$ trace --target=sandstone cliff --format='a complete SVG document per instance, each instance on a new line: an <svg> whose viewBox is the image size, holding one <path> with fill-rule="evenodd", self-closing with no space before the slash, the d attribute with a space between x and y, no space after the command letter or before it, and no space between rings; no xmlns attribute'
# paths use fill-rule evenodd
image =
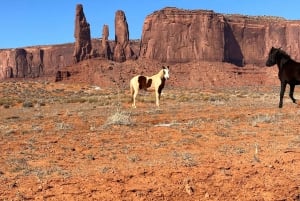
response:
<svg viewBox="0 0 300 201"><path fill-rule="evenodd" d="M56 70L62 67L73 64L73 56L74 44L62 44L64 45L42 46L36 46L23 48L11 49L0 50L0 79L9 78L33 78L43 76L51 76L55 74Z"/></svg>
<svg viewBox="0 0 300 201"><path fill-rule="evenodd" d="M246 64L264 65L269 49L273 46L280 46L292 55L293 58L299 59L300 25L300 21L289 21L281 18L271 17L253 17L238 15L225 15L203 10L185 10L174 8L164 8L146 17L143 28L140 53L140 57L168 62L211 61L223 61L235 64L242 67Z"/></svg>
<svg viewBox="0 0 300 201"><path fill-rule="evenodd" d="M282 18L274 17L250 17L238 15L227 15L225 18L229 28L224 32L226 41L225 46L225 50L226 60L234 63L236 62L242 65L247 64L264 65L270 49L272 46L281 47L291 55L296 60L300 59L300 34L300 21L289 21Z"/></svg>
<svg viewBox="0 0 300 201"><path fill-rule="evenodd" d="M223 60L224 48L224 16L213 12L214 11L193 11L181 10L174 8L165 8L165 9L155 12L147 17L144 22L141 43L140 57L151 59L155 59L166 62L171 62L175 63L180 62L186 62L196 60L218 61Z"/></svg>

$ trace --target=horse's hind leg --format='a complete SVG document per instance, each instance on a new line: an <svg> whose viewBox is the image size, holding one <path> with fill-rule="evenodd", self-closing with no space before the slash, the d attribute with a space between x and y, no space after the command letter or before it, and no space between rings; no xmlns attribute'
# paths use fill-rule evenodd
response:
<svg viewBox="0 0 300 201"><path fill-rule="evenodd" d="M132 97L132 107L135 108L136 108L136 97L138 93L138 88L133 87L135 88L133 88Z"/></svg>
<svg viewBox="0 0 300 201"><path fill-rule="evenodd" d="M283 104L283 98L285 91L285 90L287 83L285 82L281 82L280 98L279 107L280 108L282 108Z"/></svg>
<svg viewBox="0 0 300 201"><path fill-rule="evenodd" d="M290 84L290 91L289 95L293 102L294 103L296 103L296 100L293 95L294 93L295 85L294 84Z"/></svg>
<svg viewBox="0 0 300 201"><path fill-rule="evenodd" d="M133 98L134 90L132 84L130 84L130 92L131 100L133 103Z"/></svg>

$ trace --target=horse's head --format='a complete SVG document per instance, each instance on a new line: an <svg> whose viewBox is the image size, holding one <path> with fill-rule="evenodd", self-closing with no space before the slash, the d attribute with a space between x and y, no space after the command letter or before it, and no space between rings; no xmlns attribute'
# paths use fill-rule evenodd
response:
<svg viewBox="0 0 300 201"><path fill-rule="evenodd" d="M165 66L167 67L163 66L163 70L164 76L165 79L169 79L169 66Z"/></svg>
<svg viewBox="0 0 300 201"><path fill-rule="evenodd" d="M280 50L280 48L276 48L272 47L269 52L268 58L266 62L266 66L270 67L271 66L275 65L276 63L276 59L277 55Z"/></svg>
<svg viewBox="0 0 300 201"><path fill-rule="evenodd" d="M276 64L278 64L278 67L281 68L287 61L292 60L290 56L284 51L280 48L276 48L272 47L269 53L268 59L266 63L266 66L270 67Z"/></svg>

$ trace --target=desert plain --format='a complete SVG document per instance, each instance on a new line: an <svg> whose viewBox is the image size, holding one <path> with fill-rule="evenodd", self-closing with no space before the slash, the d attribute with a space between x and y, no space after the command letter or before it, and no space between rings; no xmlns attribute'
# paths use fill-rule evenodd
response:
<svg viewBox="0 0 300 201"><path fill-rule="evenodd" d="M79 83L19 80L0 83L0 146L1 150L0 163L0 200L300 200L300 127L299 122L300 108L297 104L293 104L286 93L283 109L278 108L279 85L270 86L202 87L191 89L166 86L163 92L159 109L155 105L155 98L153 92L139 92L136 109L131 108L129 88L102 88L93 84ZM295 97L300 97L300 90L296 88Z"/></svg>

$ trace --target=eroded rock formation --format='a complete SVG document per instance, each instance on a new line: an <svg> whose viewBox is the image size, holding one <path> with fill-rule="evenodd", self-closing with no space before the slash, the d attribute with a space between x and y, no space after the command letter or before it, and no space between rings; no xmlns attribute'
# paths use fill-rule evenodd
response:
<svg viewBox="0 0 300 201"><path fill-rule="evenodd" d="M92 50L91 36L90 33L90 26L85 17L83 10L83 6L79 3L76 7L75 26L75 30L74 34L75 40L75 47L73 57L74 55L74 60L76 63L78 62L89 58Z"/></svg>
<svg viewBox="0 0 300 201"><path fill-rule="evenodd" d="M108 25L103 25L102 35L101 46L100 52L99 56L102 58L105 58L111 60L112 58L112 53L109 42L108 38L109 36L109 29Z"/></svg>
<svg viewBox="0 0 300 201"><path fill-rule="evenodd" d="M129 59L133 59L134 57L134 53L131 48L130 45L129 36L129 32L128 25L125 14L123 11L119 10L115 12L115 43L114 54L113 58L115 61L122 62Z"/></svg>

